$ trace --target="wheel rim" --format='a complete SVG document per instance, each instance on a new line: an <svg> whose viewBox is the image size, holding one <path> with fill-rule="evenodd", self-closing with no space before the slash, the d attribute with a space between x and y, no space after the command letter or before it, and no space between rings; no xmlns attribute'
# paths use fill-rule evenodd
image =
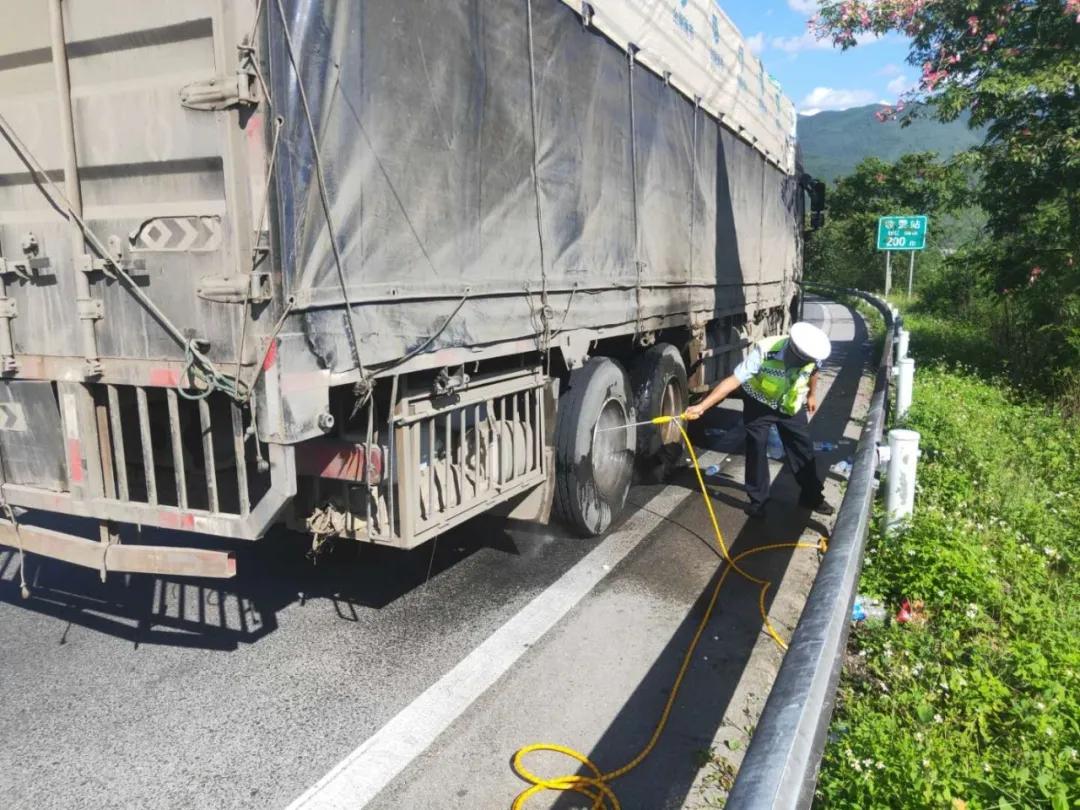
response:
<svg viewBox="0 0 1080 810"><path fill-rule="evenodd" d="M662 395L660 405L660 416L679 417L685 410L682 394L676 380L672 379L665 388ZM678 443L681 439L678 425L673 422L660 426L661 444L666 445Z"/></svg>
<svg viewBox="0 0 1080 810"><path fill-rule="evenodd" d="M624 484L627 464L630 454L628 443L628 429L618 430L613 428L624 427L630 423L625 406L618 399L610 398L604 403L596 422L593 433L592 450L593 479L600 494L606 499L616 497Z"/></svg>

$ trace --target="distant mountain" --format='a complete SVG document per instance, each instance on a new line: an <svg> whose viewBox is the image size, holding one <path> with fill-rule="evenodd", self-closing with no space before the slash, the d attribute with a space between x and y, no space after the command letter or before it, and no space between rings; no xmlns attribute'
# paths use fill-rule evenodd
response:
<svg viewBox="0 0 1080 810"><path fill-rule="evenodd" d="M984 131L969 129L967 115L949 123L941 123L929 117L916 118L905 128L897 121L879 122L875 117L879 104L838 111L824 111L812 116L800 115L798 119L798 137L805 171L816 177L830 181L851 172L862 159L873 156L890 162L909 152L934 151L944 159L983 142Z"/></svg>

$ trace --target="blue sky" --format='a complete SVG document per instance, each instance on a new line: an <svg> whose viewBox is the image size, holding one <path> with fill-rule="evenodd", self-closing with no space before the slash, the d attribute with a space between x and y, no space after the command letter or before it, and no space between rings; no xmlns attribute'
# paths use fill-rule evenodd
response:
<svg viewBox="0 0 1080 810"><path fill-rule="evenodd" d="M801 113L808 114L828 109L842 109L879 102L894 103L902 92L910 88L918 77L918 71L906 63L907 46L905 38L894 36L865 42L843 53L824 42L818 42L807 32L807 21L818 5L816 0L720 0L720 4L739 28L753 50L760 56L769 72L780 81L786 94L793 100Z"/></svg>

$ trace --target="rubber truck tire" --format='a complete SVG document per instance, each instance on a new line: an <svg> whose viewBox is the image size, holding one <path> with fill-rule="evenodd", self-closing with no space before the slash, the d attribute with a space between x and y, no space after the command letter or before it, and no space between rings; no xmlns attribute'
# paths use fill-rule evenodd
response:
<svg viewBox="0 0 1080 810"><path fill-rule="evenodd" d="M610 358L594 357L570 375L569 383L559 401L555 433L556 488L554 502L556 514L578 534L587 537L600 535L608 529L624 507L633 475L633 464L636 445L636 430L625 430L626 451L621 461L622 469L616 471L617 484L607 488L599 488L593 465L593 432L605 404L612 399L618 401L625 411L627 424L634 420L633 399L628 376L620 364Z"/></svg>
<svg viewBox="0 0 1080 810"><path fill-rule="evenodd" d="M676 347L670 344L658 343L636 357L631 366L631 382L637 419L643 421L660 415L663 393L672 382L676 384L683 411L688 404L688 385L686 368L682 356ZM643 425L638 427L637 453L640 460L648 466L659 459L671 456L681 458L683 452L681 439L677 435L674 442L664 443L662 431L653 425Z"/></svg>

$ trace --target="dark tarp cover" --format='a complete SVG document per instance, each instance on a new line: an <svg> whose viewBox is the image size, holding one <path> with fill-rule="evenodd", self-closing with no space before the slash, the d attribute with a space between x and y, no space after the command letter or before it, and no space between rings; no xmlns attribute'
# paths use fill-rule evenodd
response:
<svg viewBox="0 0 1080 810"><path fill-rule="evenodd" d="M648 316L693 311L698 319L786 304L797 269L801 203L796 179L767 164L759 153L601 35L585 28L576 14L559 0L523 2L464 0L271 0L265 9L269 82L276 114L285 119L275 173L277 246L287 294L294 296L306 341L324 365L341 372L352 368L342 314L343 294L332 253L315 173L315 153L283 36L280 1L307 94L363 361L370 367L394 360L427 340L466 299L431 349L536 338L543 290L560 331L624 325L629 333Z"/></svg>

